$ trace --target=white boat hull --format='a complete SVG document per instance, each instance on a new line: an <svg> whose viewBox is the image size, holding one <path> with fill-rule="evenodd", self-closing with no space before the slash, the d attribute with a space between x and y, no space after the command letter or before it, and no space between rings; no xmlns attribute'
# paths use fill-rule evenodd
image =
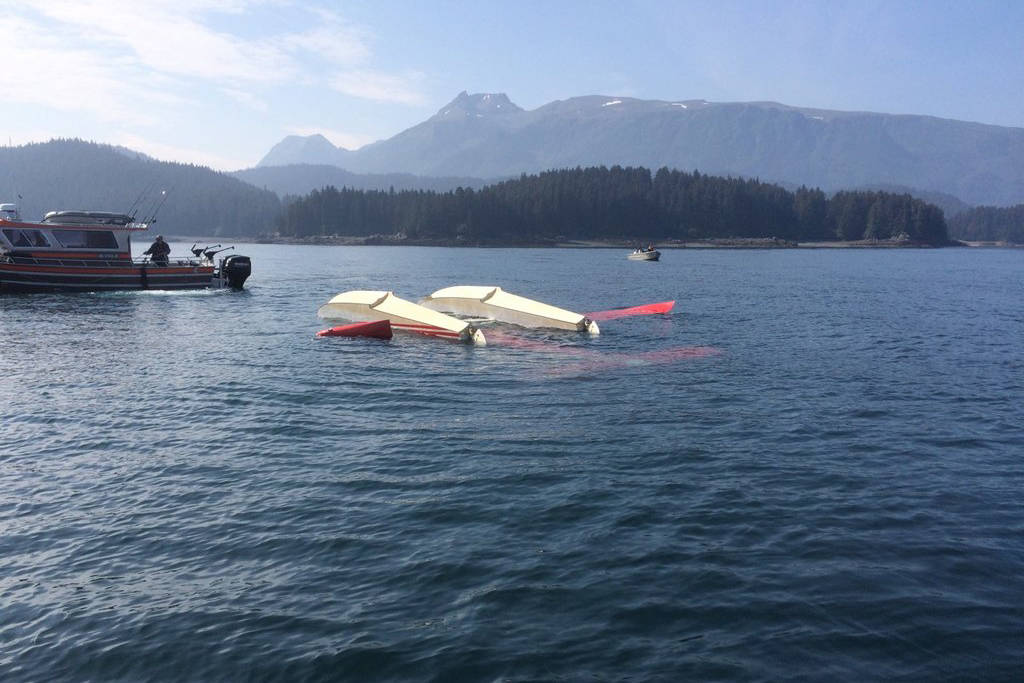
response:
<svg viewBox="0 0 1024 683"><path fill-rule="evenodd" d="M453 286L436 291L421 301L422 306L438 311L450 312L462 316L487 318L531 328L555 328L599 334L600 330L596 323L580 314L506 292L495 286Z"/></svg>
<svg viewBox="0 0 1024 683"><path fill-rule="evenodd" d="M486 341L483 334L469 323L424 307L397 297L390 291L353 290L339 294L318 309L318 316L323 319L361 321L389 320L393 328L415 333L483 345Z"/></svg>
<svg viewBox="0 0 1024 683"><path fill-rule="evenodd" d="M656 251L651 251L635 252L628 254L628 259L632 260L647 261L658 261L661 255L659 251L655 250Z"/></svg>

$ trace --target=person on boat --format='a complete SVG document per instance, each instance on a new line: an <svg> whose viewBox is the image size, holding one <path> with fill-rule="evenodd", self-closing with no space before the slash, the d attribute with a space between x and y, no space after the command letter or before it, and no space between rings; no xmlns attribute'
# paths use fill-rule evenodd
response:
<svg viewBox="0 0 1024 683"><path fill-rule="evenodd" d="M171 250L169 245L165 242L162 235L158 235L153 243L143 254L147 254L151 256L152 262L157 265L167 265L169 260L168 257Z"/></svg>

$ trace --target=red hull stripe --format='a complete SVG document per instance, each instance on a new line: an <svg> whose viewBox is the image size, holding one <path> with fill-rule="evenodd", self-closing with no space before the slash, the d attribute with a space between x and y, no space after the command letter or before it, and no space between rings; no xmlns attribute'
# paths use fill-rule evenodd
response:
<svg viewBox="0 0 1024 683"><path fill-rule="evenodd" d="M49 269L45 272L30 268L0 264L0 288L11 291L48 289L52 290L69 289L75 290L118 289L196 289L214 287L214 280L211 272L193 272L191 268L174 269L152 268L147 270L145 277L140 269L121 268L117 269Z"/></svg>
<svg viewBox="0 0 1024 683"><path fill-rule="evenodd" d="M79 252L73 251L62 250L60 251L32 252L16 252L16 256L26 256L35 258L50 259L80 259L111 260L130 259L130 255L126 252L110 253Z"/></svg>
<svg viewBox="0 0 1024 683"><path fill-rule="evenodd" d="M62 283L42 281L35 282L27 281L14 281L0 278L0 291L62 291L135 290L208 289L213 285L210 281L199 282L189 281L158 283L150 283L148 287L144 287L140 284L109 282L100 283L92 282L70 283Z"/></svg>
<svg viewBox="0 0 1024 683"><path fill-rule="evenodd" d="M90 276L97 275L111 275L140 277L142 272L141 268L103 268L64 266L51 266L16 264L0 264L0 273L5 272L46 275L50 274ZM197 275L212 276L213 266L177 267L162 267L154 266L146 269L148 277L155 277L167 275Z"/></svg>

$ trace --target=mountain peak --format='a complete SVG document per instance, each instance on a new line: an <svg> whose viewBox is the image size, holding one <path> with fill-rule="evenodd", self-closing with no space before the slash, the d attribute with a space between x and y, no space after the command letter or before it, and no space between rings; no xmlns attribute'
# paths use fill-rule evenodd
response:
<svg viewBox="0 0 1024 683"><path fill-rule="evenodd" d="M505 93L480 93L470 94L466 91L462 91L457 97L439 111L433 118L438 119L456 119L472 117L481 117L521 112L523 110L512 102Z"/></svg>
<svg viewBox="0 0 1024 683"><path fill-rule="evenodd" d="M290 135L274 146L263 159L258 162L257 166L277 166L298 163L312 163L335 164L339 162L339 155L345 154L346 150L336 147L322 134L317 133L308 136Z"/></svg>

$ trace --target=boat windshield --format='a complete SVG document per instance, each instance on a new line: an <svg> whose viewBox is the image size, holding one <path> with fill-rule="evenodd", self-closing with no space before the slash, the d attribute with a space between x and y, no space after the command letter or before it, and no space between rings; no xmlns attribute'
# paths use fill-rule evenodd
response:
<svg viewBox="0 0 1024 683"><path fill-rule="evenodd" d="M50 245L42 231L30 229L4 229L3 233L6 239L15 247L49 247Z"/></svg>

